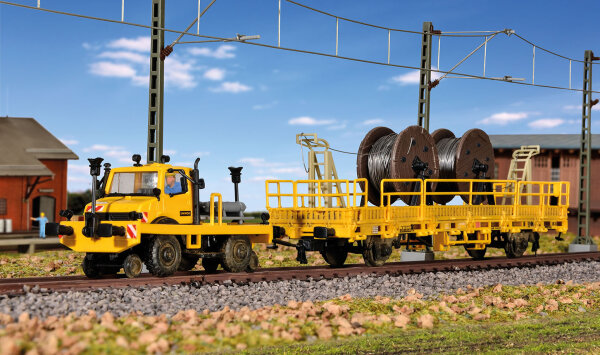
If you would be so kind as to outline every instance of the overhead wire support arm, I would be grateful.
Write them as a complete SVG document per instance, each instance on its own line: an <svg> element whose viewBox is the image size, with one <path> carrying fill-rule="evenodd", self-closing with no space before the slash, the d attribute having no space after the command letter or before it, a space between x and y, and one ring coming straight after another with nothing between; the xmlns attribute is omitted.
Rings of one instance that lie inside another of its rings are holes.
<svg viewBox="0 0 600 355"><path fill-rule="evenodd" d="M198 2L199 15L193 20L183 32L179 34L179 35L171 44L167 46L163 49L161 49L161 60L163 60L172 53L174 45L178 44L181 39L185 34L189 34L188 32L194 24L198 23L198 33L199 31L199 23L200 19L209 9L217 0L212 0L206 8L200 13L200 2Z"/></svg>
<svg viewBox="0 0 600 355"><path fill-rule="evenodd" d="M40 11L56 14L86 19L149 29L178 34L182 34L200 38L216 40L231 40L223 37L205 35L198 35L192 32L185 32L162 27L142 24L92 16L62 11L36 7L3 0L0 0L0 4ZM417 70L423 69L417 66L388 63L374 60L356 58L352 57L336 56L333 54L313 51L286 47L281 47L264 43L260 43L244 41L232 41L260 47L314 55L351 61L369 64L373 64L398 68ZM537 84L533 84L526 82L522 82L508 81L503 78L485 77L478 75L456 72L452 72L452 74L475 79L479 79L508 82L515 84L529 86L546 88L578 92L582 92L582 89L571 88L553 85ZM431 69L426 70L443 74L449 72L441 70ZM421 34L423 32L412 31L403 31ZM446 35L442 34L442 36L461 36L459 35ZM590 92L600 94L600 91L592 91ZM598 63L590 63L593 65Z"/></svg>

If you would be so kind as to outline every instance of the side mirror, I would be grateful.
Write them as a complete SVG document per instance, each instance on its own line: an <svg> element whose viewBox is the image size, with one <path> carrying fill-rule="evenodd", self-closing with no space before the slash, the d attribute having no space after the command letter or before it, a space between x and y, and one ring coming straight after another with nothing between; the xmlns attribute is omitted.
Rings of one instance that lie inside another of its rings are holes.
<svg viewBox="0 0 600 355"><path fill-rule="evenodd" d="M182 193L186 193L188 190L188 182L186 178L185 177L181 177L180 179L180 183L182 191Z"/></svg>
<svg viewBox="0 0 600 355"><path fill-rule="evenodd" d="M205 187L205 182L203 178L200 178L198 182L198 188L200 189L204 189Z"/></svg>
<svg viewBox="0 0 600 355"><path fill-rule="evenodd" d="M154 196L159 200L160 200L161 190L158 188L154 188L152 191Z"/></svg>

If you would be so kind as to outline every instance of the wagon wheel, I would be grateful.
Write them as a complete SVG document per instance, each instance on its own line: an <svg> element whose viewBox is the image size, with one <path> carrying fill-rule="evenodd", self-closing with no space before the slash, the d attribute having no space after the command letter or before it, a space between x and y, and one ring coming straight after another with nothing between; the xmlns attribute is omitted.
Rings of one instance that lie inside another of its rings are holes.
<svg viewBox="0 0 600 355"><path fill-rule="evenodd" d="M252 250L251 244L247 236L228 236L223 247L223 255L221 264L226 271L233 272L241 272L247 269L250 262Z"/></svg>
<svg viewBox="0 0 600 355"><path fill-rule="evenodd" d="M344 246L340 246L332 245L330 246L326 246L325 250L320 252L324 259L330 266L335 268L342 267L346 261L348 254L348 249Z"/></svg>
<svg viewBox="0 0 600 355"><path fill-rule="evenodd" d="M141 258L136 254L129 254L124 261L123 267L125 274L128 278L134 278L138 276L142 272L143 264Z"/></svg>
<svg viewBox="0 0 600 355"><path fill-rule="evenodd" d="M476 246L473 244L466 244L464 246L469 256L475 260L480 260L484 259L487 249L487 245L484 249L476 250L469 250L469 248L472 248ZM477 235L474 233L470 234L467 234L467 240L473 240L477 239Z"/></svg>
<svg viewBox="0 0 600 355"><path fill-rule="evenodd" d="M365 242L365 247L362 253L364 261L367 266L380 266L384 265L391 255L392 251L392 247L386 240L382 240L379 236L368 236Z"/></svg>
<svg viewBox="0 0 600 355"><path fill-rule="evenodd" d="M168 276L173 274L178 268L181 262L182 256L180 243L173 235L156 235L149 243L147 251L146 265L151 274L158 276Z"/></svg>
<svg viewBox="0 0 600 355"><path fill-rule="evenodd" d="M82 268L85 275L89 278L96 278L98 277L102 274L98 265L98 255L97 255L93 253L87 253L83 260L82 264Z"/></svg>
<svg viewBox="0 0 600 355"><path fill-rule="evenodd" d="M529 241L533 234L532 232L521 232L519 233L509 233L506 239L506 243L504 247L506 254L507 258L516 258L521 257L528 247Z"/></svg>
<svg viewBox="0 0 600 355"><path fill-rule="evenodd" d="M246 270L246 271L251 272L255 271L256 270L260 267L259 265L259 261L258 256L255 251L252 251L251 254L250 261Z"/></svg>

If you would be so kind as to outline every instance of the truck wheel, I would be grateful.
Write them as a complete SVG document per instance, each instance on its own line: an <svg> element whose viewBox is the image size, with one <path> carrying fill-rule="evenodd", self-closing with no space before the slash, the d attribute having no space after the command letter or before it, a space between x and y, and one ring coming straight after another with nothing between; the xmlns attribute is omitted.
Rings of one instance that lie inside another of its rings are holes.
<svg viewBox="0 0 600 355"><path fill-rule="evenodd" d="M242 272L248 267L251 257L252 247L247 236L228 236L224 244L223 251L222 265L225 270L229 272Z"/></svg>
<svg viewBox="0 0 600 355"><path fill-rule="evenodd" d="M85 275L89 278L98 278L101 274L100 269L97 264L98 260L98 256L92 253L87 253L83 260L82 264L82 268Z"/></svg>
<svg viewBox="0 0 600 355"><path fill-rule="evenodd" d="M141 273L143 266L141 258L136 254L130 254L125 258L123 267L125 274L128 278L133 278L137 277Z"/></svg>
<svg viewBox="0 0 600 355"><path fill-rule="evenodd" d="M180 271L188 271L193 269L196 265L200 257L200 256L192 254L188 254L184 253L182 256L181 262L178 269Z"/></svg>
<svg viewBox="0 0 600 355"><path fill-rule="evenodd" d="M258 269L259 267L259 263L258 254L257 256L256 252L252 251L251 254L250 261L246 270L248 272L252 272Z"/></svg>
<svg viewBox="0 0 600 355"><path fill-rule="evenodd" d="M348 254L348 250L343 246L333 246L331 247L327 247L325 251L321 251L321 254L325 260L331 267L337 268L343 266L347 258Z"/></svg>
<svg viewBox="0 0 600 355"><path fill-rule="evenodd" d="M466 248L471 247L473 246L471 245L465 245L465 249L467 252L469 256L475 260L483 260L485 256L487 248L486 248L482 250L470 250Z"/></svg>
<svg viewBox="0 0 600 355"><path fill-rule="evenodd" d="M151 239L148 248L148 253L146 265L151 274L158 276L168 276L173 274L179 267L182 258L181 247L177 239L171 235L158 235Z"/></svg>
<svg viewBox="0 0 600 355"><path fill-rule="evenodd" d="M369 236L365 242L365 247L362 253L364 261L367 266L380 266L384 265L391 255L392 251L392 246L384 240L377 236Z"/></svg>
<svg viewBox="0 0 600 355"><path fill-rule="evenodd" d="M210 273L214 273L217 269L221 263L220 259L218 258L202 258L202 265L206 272Z"/></svg>
<svg viewBox="0 0 600 355"><path fill-rule="evenodd" d="M527 249L529 242L531 232L523 232L519 233L509 233L507 237L506 243L504 248L507 258L517 258L522 256Z"/></svg>

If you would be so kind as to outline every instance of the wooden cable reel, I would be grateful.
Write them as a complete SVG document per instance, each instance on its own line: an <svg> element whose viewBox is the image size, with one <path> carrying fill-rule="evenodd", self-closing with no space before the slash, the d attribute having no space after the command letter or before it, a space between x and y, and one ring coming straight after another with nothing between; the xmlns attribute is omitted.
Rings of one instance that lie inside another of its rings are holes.
<svg viewBox="0 0 600 355"><path fill-rule="evenodd" d="M489 178L489 172L482 171L484 167L493 172L495 161L493 148L488 136L485 132L479 129L472 129L467 131L462 137L458 138L450 131L446 129L438 129L432 133L432 137L436 144L440 167L440 179L478 179L484 176ZM439 182L434 190L437 192L449 192L453 191L468 192L470 183L466 182ZM456 195L434 195L433 200L439 204L445 204L451 201ZM459 196L466 202L470 201L468 195L460 194ZM476 192L477 184L473 184L473 191Z"/></svg>
<svg viewBox="0 0 600 355"><path fill-rule="evenodd" d="M377 127L368 132L359 147L357 159L357 177L368 180L368 201L377 206L388 203L380 200L380 183L382 179L393 179L438 178L439 172L438 154L435 142L430 134L420 126L411 126L396 135L393 130L385 127ZM420 187L416 182L394 182L384 185L385 192L412 192ZM419 203L419 198L409 195L392 196L390 204L399 199L408 204ZM430 188L435 190L435 184ZM364 192L365 187L361 185Z"/></svg>

